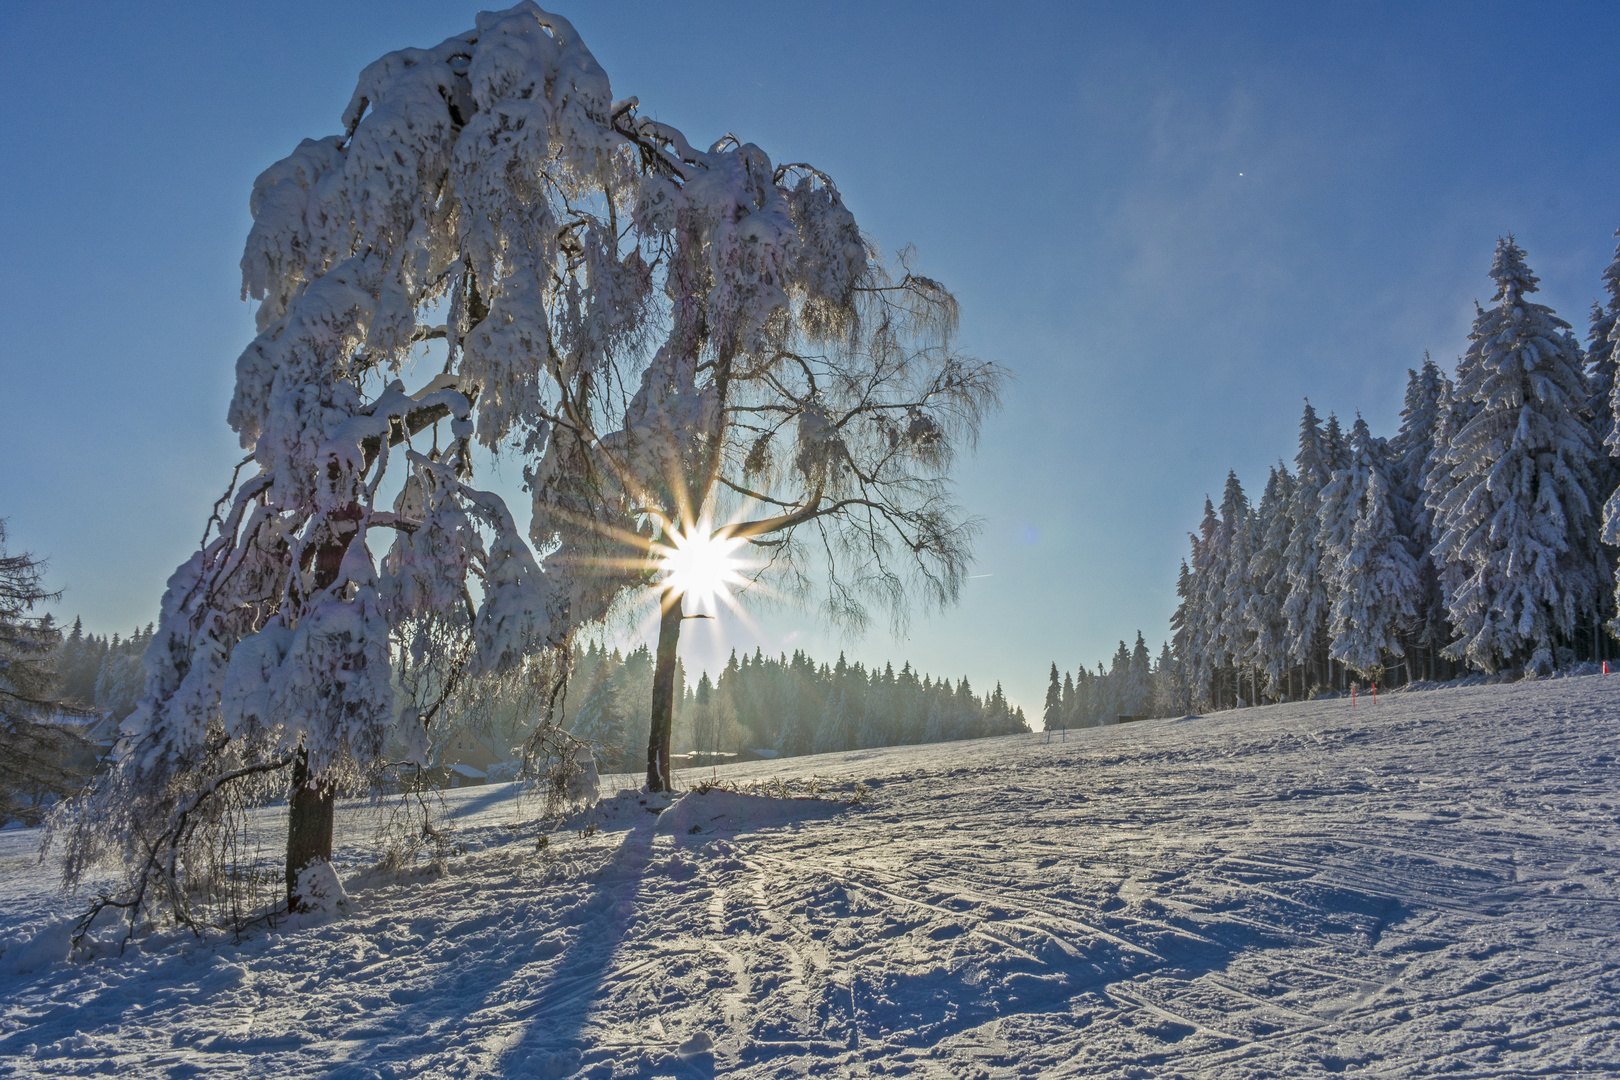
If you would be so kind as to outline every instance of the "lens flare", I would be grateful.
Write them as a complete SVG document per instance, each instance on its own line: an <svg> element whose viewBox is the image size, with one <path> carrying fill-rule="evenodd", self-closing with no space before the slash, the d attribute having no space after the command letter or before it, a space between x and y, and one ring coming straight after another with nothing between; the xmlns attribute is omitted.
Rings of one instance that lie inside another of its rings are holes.
<svg viewBox="0 0 1620 1080"><path fill-rule="evenodd" d="M746 565L737 552L747 541L731 538L716 539L708 522L701 522L673 535L659 553L664 586L691 599L699 606L711 606L717 601L730 602L731 588L748 583L740 572Z"/></svg>

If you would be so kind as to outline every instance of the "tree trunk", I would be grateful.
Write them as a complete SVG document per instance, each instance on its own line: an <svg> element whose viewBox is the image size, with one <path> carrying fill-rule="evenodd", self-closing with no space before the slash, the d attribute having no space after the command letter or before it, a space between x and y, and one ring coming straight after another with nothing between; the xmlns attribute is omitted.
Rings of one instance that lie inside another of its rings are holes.
<svg viewBox="0 0 1620 1080"><path fill-rule="evenodd" d="M683 595L666 589L661 597L661 614L652 692L651 719L647 759L647 787L650 792L663 792L672 790L670 779L670 752L676 657L682 621Z"/></svg>
<svg viewBox="0 0 1620 1080"><path fill-rule="evenodd" d="M307 750L301 746L296 755L289 805L286 874L288 908L291 913L302 909L296 891L299 874L313 862L331 860L335 802L335 792L329 785L318 783L309 776ZM336 581L349 545L356 535L363 510L357 502L329 515L330 535L315 551L312 558L313 588L318 591L328 588Z"/></svg>
<svg viewBox="0 0 1620 1080"><path fill-rule="evenodd" d="M307 752L301 748L297 753L294 764L292 793L289 799L289 815L286 870L286 892L289 913L303 910L297 892L299 875L314 862L331 861L335 798L332 789L311 784L307 764Z"/></svg>

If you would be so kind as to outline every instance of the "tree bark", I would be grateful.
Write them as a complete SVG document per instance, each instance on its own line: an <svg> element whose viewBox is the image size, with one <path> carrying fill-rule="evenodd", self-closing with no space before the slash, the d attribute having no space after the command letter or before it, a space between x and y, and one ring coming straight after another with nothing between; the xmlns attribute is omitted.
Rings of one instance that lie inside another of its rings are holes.
<svg viewBox="0 0 1620 1080"><path fill-rule="evenodd" d="M294 762L292 790L289 803L286 873L287 904L289 912L303 910L297 891L298 878L305 869L315 862L331 860L335 799L332 789L312 783L309 775L307 750L300 748Z"/></svg>
<svg viewBox="0 0 1620 1080"><path fill-rule="evenodd" d="M661 613L652 692L651 719L647 757L647 787L650 792L663 792L672 790L670 778L670 752L676 657L682 621L683 595L667 588L661 596Z"/></svg>

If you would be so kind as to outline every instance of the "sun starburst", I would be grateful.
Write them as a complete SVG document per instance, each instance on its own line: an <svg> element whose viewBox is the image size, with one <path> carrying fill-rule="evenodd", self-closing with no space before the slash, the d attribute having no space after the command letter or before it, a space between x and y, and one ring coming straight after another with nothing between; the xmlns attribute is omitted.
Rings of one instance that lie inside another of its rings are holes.
<svg viewBox="0 0 1620 1080"><path fill-rule="evenodd" d="M733 607L732 589L749 584L743 572L749 564L738 553L747 540L726 536L717 537L709 521L700 521L670 535L667 543L655 546L664 588L691 599L697 606L711 608L719 601Z"/></svg>

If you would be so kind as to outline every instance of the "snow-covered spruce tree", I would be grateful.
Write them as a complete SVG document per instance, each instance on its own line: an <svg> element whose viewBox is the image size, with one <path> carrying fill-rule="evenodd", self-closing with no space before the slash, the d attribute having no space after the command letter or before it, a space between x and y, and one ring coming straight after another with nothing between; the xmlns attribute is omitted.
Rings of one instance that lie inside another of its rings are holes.
<svg viewBox="0 0 1620 1080"><path fill-rule="evenodd" d="M1051 666L1049 681L1043 707L1043 730L1051 731L1062 726L1063 720L1064 692L1055 660ZM1072 698L1072 683L1071 681L1068 696Z"/></svg>
<svg viewBox="0 0 1620 1080"><path fill-rule="evenodd" d="M1620 367L1615 332L1620 326L1620 246L1604 272L1603 279L1608 302L1593 306L1587 349L1588 415L1595 438L1608 453L1601 452L1593 471L1597 494L1604 504L1603 567L1606 581L1620 588L1620 580L1617 576L1615 542L1610 524L1620 513L1620 440L1620 426L1615 422L1620 412L1620 379L1616 379ZM1612 625L1620 608L1612 594L1605 597L1603 621ZM1594 659L1609 654L1608 644L1603 635L1594 633Z"/></svg>
<svg viewBox="0 0 1620 1080"><path fill-rule="evenodd" d="M1592 470L1597 452L1584 414L1586 395L1579 348L1567 325L1547 307L1527 300L1538 284L1510 236L1499 242L1490 274L1498 287L1492 306L1478 315L1458 375L1457 396L1472 408L1445 455L1453 486L1440 507L1438 551L1467 574L1449 605L1458 638L1446 652L1490 672L1512 666L1543 674L1560 665L1559 649L1570 644L1579 622L1597 611L1601 591L1596 495Z"/></svg>
<svg viewBox="0 0 1620 1080"><path fill-rule="evenodd" d="M1155 716L1175 716L1181 708L1185 694L1185 680L1182 674L1180 661L1173 654L1170 643L1167 639L1161 645L1161 651L1154 670Z"/></svg>
<svg viewBox="0 0 1620 1080"><path fill-rule="evenodd" d="M1103 708L1100 719L1111 724L1119 715L1133 715L1128 712L1130 687L1130 651L1122 639L1103 680Z"/></svg>
<svg viewBox="0 0 1620 1080"><path fill-rule="evenodd" d="M1283 605L1289 664L1300 666L1301 696L1308 694L1311 683L1325 681L1326 628L1329 597L1323 574L1321 543L1321 494L1334 468L1317 414L1307 400L1301 422L1298 452L1295 461L1295 488L1289 515L1291 522L1286 561L1288 593Z"/></svg>
<svg viewBox="0 0 1620 1080"><path fill-rule="evenodd" d="M1244 612L1244 620L1249 636L1250 654L1246 661L1252 669L1263 674L1274 698L1281 701L1287 693L1284 686L1288 671L1287 626L1283 608L1288 593L1287 552L1292 523L1290 513L1295 485L1292 475L1281 462L1271 472L1256 511L1256 541L1251 557L1249 576L1251 587Z"/></svg>
<svg viewBox="0 0 1620 1080"><path fill-rule="evenodd" d="M1194 684L1196 664L1193 658L1194 636L1193 621L1196 617L1196 583L1186 560L1180 564L1176 589L1178 603L1170 619L1171 637L1169 644L1176 659L1177 685L1181 691L1175 706L1188 714L1192 708L1192 688ZM1192 542L1196 553L1198 539L1194 537Z"/></svg>
<svg viewBox="0 0 1620 1080"><path fill-rule="evenodd" d="M1330 614L1331 656L1367 677L1377 677L1389 657L1405 658L1400 634L1416 621L1417 567L1404 537L1397 532L1394 501L1383 470L1376 467L1369 473L1349 542L1334 564L1339 584Z"/></svg>
<svg viewBox="0 0 1620 1080"><path fill-rule="evenodd" d="M1620 246L1616 248L1615 257L1602 273L1607 302L1594 302L1591 312L1586 353L1586 370L1588 389L1587 407L1596 440L1614 452L1611 457L1620 456L1620 437L1615 430L1617 381L1617 366L1615 330L1620 323ZM1598 472L1600 494L1607 498L1617 482L1612 461L1605 460Z"/></svg>
<svg viewBox="0 0 1620 1080"><path fill-rule="evenodd" d="M1220 703L1213 692L1218 665L1219 591L1212 583L1218 578L1224 581L1219 564L1220 520L1210 499L1206 496L1203 516L1197 534L1188 534L1191 545L1191 569L1184 615L1189 673L1197 698L1217 708Z"/></svg>
<svg viewBox="0 0 1620 1080"><path fill-rule="evenodd" d="M1242 659L1248 652L1248 629L1242 618L1251 587L1248 577L1253 535L1253 509L1235 471L1229 470L1225 486L1211 578L1209 610L1216 621L1214 636L1214 663L1220 688L1230 683L1234 708L1242 704ZM1221 701L1225 690L1218 688L1213 695L1218 705Z"/></svg>
<svg viewBox="0 0 1620 1080"><path fill-rule="evenodd" d="M1362 417L1358 414L1348 441L1345 465L1333 471L1320 495L1321 544L1324 560L1324 571L1335 593L1345 584L1338 566L1348 551L1371 477L1385 472L1382 447Z"/></svg>
<svg viewBox="0 0 1620 1080"><path fill-rule="evenodd" d="M1139 630L1132 650L1121 694L1121 710L1124 715L1141 716L1151 715L1154 707L1152 660L1142 634Z"/></svg>
<svg viewBox="0 0 1620 1080"><path fill-rule="evenodd" d="M1429 544L1423 558L1434 577L1442 612L1437 620L1443 632L1432 640L1431 653L1436 647L1442 650L1434 658L1435 678L1442 678L1441 664L1452 670L1457 661L1446 655L1443 648L1456 638L1450 623L1450 608L1452 600L1460 591L1468 576L1466 565L1448 558L1439 543L1444 526L1441 509L1455 485L1448 458L1452 444L1472 410L1472 403L1458 399L1454 383L1448 378L1443 383L1436 420L1434 449L1425 463L1421 481L1424 507L1429 516Z"/></svg>
<svg viewBox="0 0 1620 1080"><path fill-rule="evenodd" d="M1390 444L1390 481L1400 498L1395 502L1397 531L1407 538L1408 549L1416 561L1417 591L1415 598L1416 618L1412 628L1412 642L1422 653L1423 669L1414 668L1409 674L1434 679L1435 652L1450 640L1444 597L1436 568L1429 554L1434 545L1433 512L1428 503L1425 483L1431 468L1443 455L1450 433L1445 430L1449 384L1438 366L1426 354L1421 370L1410 370L1400 430Z"/></svg>

